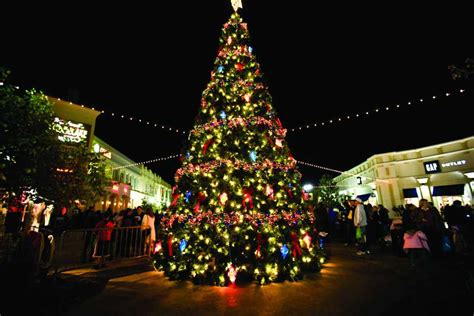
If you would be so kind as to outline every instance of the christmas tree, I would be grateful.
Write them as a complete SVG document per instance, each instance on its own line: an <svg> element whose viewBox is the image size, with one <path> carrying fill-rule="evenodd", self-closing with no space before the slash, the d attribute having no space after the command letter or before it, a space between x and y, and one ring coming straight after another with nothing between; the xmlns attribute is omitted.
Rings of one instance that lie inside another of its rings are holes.
<svg viewBox="0 0 474 316"><path fill-rule="evenodd" d="M203 92L200 110L182 155L182 166L176 173L171 206L161 220L161 232L155 248L155 265L173 279L190 279L197 283L224 285L240 280L254 279L261 284L288 279L293 280L301 278L304 271L318 271L324 259L314 228L314 215L304 208L305 193L301 188L301 176L285 141L286 132L276 114L269 91L263 82L263 76L249 41L249 31L236 11L223 27L218 53L208 86Z"/></svg>

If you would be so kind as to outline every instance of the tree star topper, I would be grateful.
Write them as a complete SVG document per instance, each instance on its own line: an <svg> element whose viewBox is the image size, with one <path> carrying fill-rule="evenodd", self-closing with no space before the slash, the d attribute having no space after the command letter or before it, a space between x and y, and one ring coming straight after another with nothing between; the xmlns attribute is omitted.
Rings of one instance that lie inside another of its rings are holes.
<svg viewBox="0 0 474 316"><path fill-rule="evenodd" d="M242 0L231 0L233 8L236 13L239 8L243 8L242 4Z"/></svg>

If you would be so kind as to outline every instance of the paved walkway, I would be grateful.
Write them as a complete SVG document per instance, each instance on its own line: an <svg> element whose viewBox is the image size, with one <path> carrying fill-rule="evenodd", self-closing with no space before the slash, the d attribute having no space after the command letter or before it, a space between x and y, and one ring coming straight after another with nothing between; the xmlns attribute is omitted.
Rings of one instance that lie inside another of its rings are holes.
<svg viewBox="0 0 474 316"><path fill-rule="evenodd" d="M253 284L231 287L197 286L185 281L170 281L160 272L156 272L148 262L124 262L112 265L103 270L83 269L66 272L59 280L47 279L40 283L31 284L25 292L25 284L16 277L11 278L16 286L5 284L6 294L0 297L0 315L69 315L73 316L96 315L106 316L163 315L363 315L474 315L474 264L469 265L459 260L449 260L428 263L424 266L410 269L407 258L394 257L389 251L379 251L369 256L357 257L354 249L335 243L328 245L330 260L320 273L315 273L298 282L287 282L260 286ZM470 268L471 274L466 273L466 268Z"/></svg>
<svg viewBox="0 0 474 316"><path fill-rule="evenodd" d="M287 282L262 286L251 284L239 287L194 286L191 282L167 280L161 272L151 271L143 271L129 275L112 278L105 284L99 294L87 299L79 305L72 306L69 315L190 315L432 315L438 314L451 315L472 315L474 308L469 299L473 292L469 292L466 286L467 274L453 263L430 263L421 268L410 269L407 258L399 258L387 253L378 253L368 256L359 257L354 254L354 250L334 243L328 250L331 254L331 259L320 273L310 275L305 280L297 282Z"/></svg>

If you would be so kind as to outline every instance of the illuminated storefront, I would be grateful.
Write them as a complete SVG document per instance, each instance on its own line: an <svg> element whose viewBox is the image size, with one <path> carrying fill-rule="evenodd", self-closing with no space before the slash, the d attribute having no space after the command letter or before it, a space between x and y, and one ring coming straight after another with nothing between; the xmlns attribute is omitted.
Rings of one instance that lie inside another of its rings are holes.
<svg viewBox="0 0 474 316"><path fill-rule="evenodd" d="M141 204L144 198L150 203L158 206L163 205L169 205L171 200L171 186L160 177L142 165L138 165L119 151L103 141L94 135L96 119L101 112L70 102L51 97L47 99L52 103L55 114L55 119L53 127L58 134L58 139L67 145L71 146L83 144L87 145L88 150L102 154L106 159L106 167L107 176L112 179L110 186L106 187L106 194L103 199L95 205L95 209L105 210L110 207L114 211L118 211L128 207L133 208ZM60 169L64 172L68 172L68 170Z"/></svg>
<svg viewBox="0 0 474 316"><path fill-rule="evenodd" d="M369 194L369 202L383 205L389 208L410 203L418 205L420 199L424 198L433 202L436 207L452 203L455 200L460 200L464 204L472 204L473 200L474 180L474 136L464 139L412 150L374 155L365 162L336 177L335 181L340 189L340 194L365 197Z"/></svg>

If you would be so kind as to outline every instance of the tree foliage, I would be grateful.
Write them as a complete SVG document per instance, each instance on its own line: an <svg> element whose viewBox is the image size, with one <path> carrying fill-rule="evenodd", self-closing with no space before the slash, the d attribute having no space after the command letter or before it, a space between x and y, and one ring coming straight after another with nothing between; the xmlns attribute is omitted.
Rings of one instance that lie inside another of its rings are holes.
<svg viewBox="0 0 474 316"><path fill-rule="evenodd" d="M66 145L59 141L56 133L53 128L54 116L53 107L44 94L35 90L24 91L12 85L7 81L9 72L4 70L0 70L0 81L4 84L0 86L0 122L1 131L0 136L0 189L11 193L20 194L23 189L35 189L38 194L61 205L67 206L76 199L92 202L96 201L106 187L105 165L102 159L98 154L89 152L85 145L75 147Z"/></svg>
<svg viewBox="0 0 474 316"><path fill-rule="evenodd" d="M4 83L0 87L0 124L1 128L0 139L0 187L9 191L16 191L22 187L36 187L42 182L39 174L44 168L50 166L55 158L47 154L58 145L51 126L54 116L53 109L44 95L34 90L25 91L18 89L7 82L8 71L0 70L0 82Z"/></svg>
<svg viewBox="0 0 474 316"><path fill-rule="evenodd" d="M325 174L320 178L318 187L315 190L315 194L318 202L326 205L332 207L339 205L338 192L339 190L333 179L332 175Z"/></svg>

